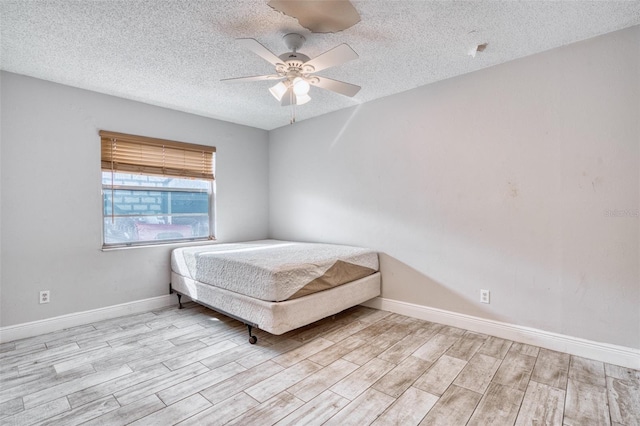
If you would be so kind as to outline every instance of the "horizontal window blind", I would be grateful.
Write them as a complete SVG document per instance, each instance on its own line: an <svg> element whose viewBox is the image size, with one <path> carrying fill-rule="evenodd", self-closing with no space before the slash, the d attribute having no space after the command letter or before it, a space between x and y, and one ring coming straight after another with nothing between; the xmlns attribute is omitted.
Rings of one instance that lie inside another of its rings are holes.
<svg viewBox="0 0 640 426"><path fill-rule="evenodd" d="M213 158L215 151L215 147L185 143L105 131L100 131L101 143L101 154L102 170L179 177L187 177L214 180L213 165Z"/></svg>

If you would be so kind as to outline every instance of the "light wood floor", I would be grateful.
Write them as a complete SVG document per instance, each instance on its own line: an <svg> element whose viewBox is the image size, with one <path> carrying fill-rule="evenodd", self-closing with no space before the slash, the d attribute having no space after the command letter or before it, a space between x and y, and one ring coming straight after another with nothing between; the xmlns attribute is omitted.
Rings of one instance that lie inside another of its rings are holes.
<svg viewBox="0 0 640 426"><path fill-rule="evenodd" d="M214 425L286 425L508 425L640 425L640 372L450 327L359 306L281 337L258 331L258 345L248 345L246 328L240 323L192 303L182 310L171 308L91 324L0 345L0 425L56 424L67 425L83 424Z"/></svg>

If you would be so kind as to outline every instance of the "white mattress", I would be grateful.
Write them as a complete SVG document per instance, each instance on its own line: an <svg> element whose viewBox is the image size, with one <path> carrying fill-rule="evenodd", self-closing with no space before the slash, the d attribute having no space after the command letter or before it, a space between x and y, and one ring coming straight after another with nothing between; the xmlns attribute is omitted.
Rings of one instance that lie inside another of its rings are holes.
<svg viewBox="0 0 640 426"><path fill-rule="evenodd" d="M210 245L175 249L172 253L171 264L172 272L194 281L265 301L282 301L287 300L308 284L321 277L339 261L376 271L379 269L377 253L369 249L340 245L313 243L301 243L272 240L251 241L253 242Z"/></svg>

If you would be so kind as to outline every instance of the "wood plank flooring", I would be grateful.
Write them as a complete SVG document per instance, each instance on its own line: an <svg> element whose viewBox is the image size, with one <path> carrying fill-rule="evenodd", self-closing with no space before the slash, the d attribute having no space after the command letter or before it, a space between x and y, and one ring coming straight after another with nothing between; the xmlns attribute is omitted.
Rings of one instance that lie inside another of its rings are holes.
<svg viewBox="0 0 640 426"><path fill-rule="evenodd" d="M174 307L95 323L0 345L0 424L25 426L35 424L60 425L224 425L464 425L640 425L640 372L583 358L364 307L358 307L278 337L257 330L258 344L250 346L246 329L241 323L190 302L181 310Z"/></svg>

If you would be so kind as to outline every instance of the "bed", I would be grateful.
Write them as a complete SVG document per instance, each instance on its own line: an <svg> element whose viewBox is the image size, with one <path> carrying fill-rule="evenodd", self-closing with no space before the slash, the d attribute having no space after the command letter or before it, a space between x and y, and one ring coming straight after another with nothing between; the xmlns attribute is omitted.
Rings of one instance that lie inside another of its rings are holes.
<svg viewBox="0 0 640 426"><path fill-rule="evenodd" d="M369 249L351 246L315 243L304 243L274 240L262 240L240 243L219 244L173 249L171 257L171 275L170 292L178 293L179 305L183 295L202 305L244 322L248 328L250 344L256 343L257 337L251 333L253 327L278 335L311 323L334 314L380 295L380 273L377 253Z"/></svg>

